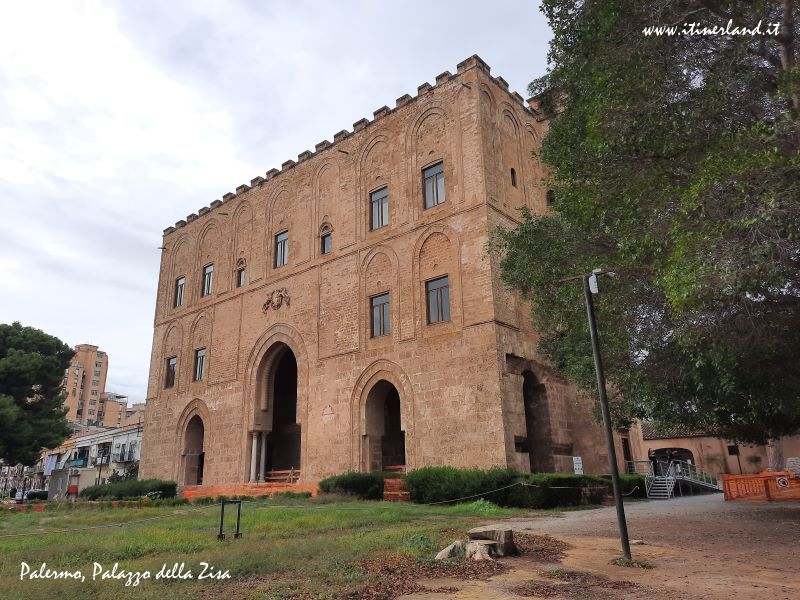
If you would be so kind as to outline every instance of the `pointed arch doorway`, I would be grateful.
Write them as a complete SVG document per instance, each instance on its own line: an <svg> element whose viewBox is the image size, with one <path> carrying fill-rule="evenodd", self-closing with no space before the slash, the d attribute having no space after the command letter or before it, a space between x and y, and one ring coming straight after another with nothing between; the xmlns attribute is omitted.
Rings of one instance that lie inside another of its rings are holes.
<svg viewBox="0 0 800 600"><path fill-rule="evenodd" d="M265 353L258 370L259 400L256 407L255 425L250 437L251 456L249 474L249 481L273 481L281 478L294 483L299 476L301 463L301 427L298 421L298 365L296 356L290 347L282 342L277 342Z"/></svg>
<svg viewBox="0 0 800 600"><path fill-rule="evenodd" d="M365 407L365 418L366 432L364 436L363 470L368 471L405 470L406 461L405 440L405 432L402 427L401 416L400 395L396 387L387 380L379 380L372 388L367 396Z"/></svg>

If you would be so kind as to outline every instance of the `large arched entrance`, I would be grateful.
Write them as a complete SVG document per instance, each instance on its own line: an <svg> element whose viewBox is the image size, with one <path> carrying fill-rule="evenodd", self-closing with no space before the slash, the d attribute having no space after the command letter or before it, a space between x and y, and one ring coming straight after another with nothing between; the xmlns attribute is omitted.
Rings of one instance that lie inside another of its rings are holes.
<svg viewBox="0 0 800 600"><path fill-rule="evenodd" d="M523 380L523 398L527 440L527 447L531 472L554 472L554 463L552 453L552 441L550 433L550 422L546 388L530 370L522 372Z"/></svg>
<svg viewBox="0 0 800 600"><path fill-rule="evenodd" d="M406 462L405 447L405 433L402 428L399 392L393 384L385 380L380 380L373 387L366 398L365 411L366 433L364 437L364 471L404 470Z"/></svg>
<svg viewBox="0 0 800 600"><path fill-rule="evenodd" d="M205 456L204 449L204 436L205 428L202 420L199 415L194 415L187 424L184 436L184 448L183 452L184 462L184 485L202 485L203 481L204 461Z"/></svg>
<svg viewBox="0 0 800 600"><path fill-rule="evenodd" d="M298 366L296 356L289 346L279 341L265 355L258 373L260 397L256 407L255 425L251 438L250 481L296 481L299 476L301 461L301 428L297 418L298 392Z"/></svg>

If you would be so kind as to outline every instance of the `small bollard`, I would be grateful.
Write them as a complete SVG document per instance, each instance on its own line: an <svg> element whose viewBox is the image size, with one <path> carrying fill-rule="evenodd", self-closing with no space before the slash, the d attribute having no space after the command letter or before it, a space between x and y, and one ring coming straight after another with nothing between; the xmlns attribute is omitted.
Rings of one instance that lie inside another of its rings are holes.
<svg viewBox="0 0 800 600"><path fill-rule="evenodd" d="M240 531L240 524L242 500L224 500L221 504L220 521L219 532L217 536L217 540L224 540L226 536L224 532L224 524L225 504L237 504L236 528L234 534L234 539L238 539L242 538L242 534Z"/></svg>

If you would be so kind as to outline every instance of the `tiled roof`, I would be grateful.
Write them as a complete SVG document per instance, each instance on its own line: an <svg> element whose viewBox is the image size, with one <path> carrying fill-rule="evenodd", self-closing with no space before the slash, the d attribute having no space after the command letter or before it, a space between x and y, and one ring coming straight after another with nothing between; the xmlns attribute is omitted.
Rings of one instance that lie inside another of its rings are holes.
<svg viewBox="0 0 800 600"><path fill-rule="evenodd" d="M712 436L715 434L707 432L690 429L692 428L679 425L665 425L649 422L642 422L641 425L642 436L644 440L696 437Z"/></svg>

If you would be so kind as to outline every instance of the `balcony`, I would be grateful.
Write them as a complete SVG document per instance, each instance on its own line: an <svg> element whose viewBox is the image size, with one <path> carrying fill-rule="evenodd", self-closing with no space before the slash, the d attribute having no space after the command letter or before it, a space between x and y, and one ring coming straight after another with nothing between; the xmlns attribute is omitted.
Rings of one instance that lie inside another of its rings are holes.
<svg viewBox="0 0 800 600"><path fill-rule="evenodd" d="M87 458L80 458L76 459L70 460L67 463L69 467L85 467L87 464Z"/></svg>
<svg viewBox="0 0 800 600"><path fill-rule="evenodd" d="M128 451L116 453L113 458L115 462L119 463L122 462L128 462L136 460L135 453L134 451L128 450Z"/></svg>

